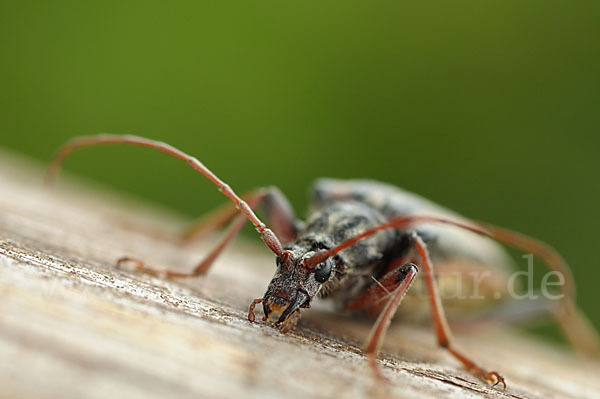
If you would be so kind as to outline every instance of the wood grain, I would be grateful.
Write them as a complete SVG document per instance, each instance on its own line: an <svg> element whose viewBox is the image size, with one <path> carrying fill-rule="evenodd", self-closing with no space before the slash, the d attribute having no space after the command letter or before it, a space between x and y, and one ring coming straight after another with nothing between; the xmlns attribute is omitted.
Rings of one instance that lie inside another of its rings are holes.
<svg viewBox="0 0 600 399"><path fill-rule="evenodd" d="M579 359L566 350L506 328L470 335L457 334L458 345L488 367L502 372L508 380L508 390L495 389L474 378L436 345L432 332L426 327L394 323L386 339L380 364L391 383L382 385L372 378L360 349L370 327L370 320L358 320L331 312L325 302L306 312L298 328L286 335L260 322L252 324L247 321L247 307L253 298L261 297L273 271L274 259L259 243L240 239L218 261L208 275L192 279L171 281L114 268L116 259L125 255L138 257L157 267L189 268L206 252L209 242L187 247L177 243L176 232L187 222L178 215L104 189L63 178L53 194L42 188L42 168L4 151L0 155L0 397L162 398L167 397L225 398L244 397L353 398L357 397L536 398L600 398L600 364Z"/></svg>

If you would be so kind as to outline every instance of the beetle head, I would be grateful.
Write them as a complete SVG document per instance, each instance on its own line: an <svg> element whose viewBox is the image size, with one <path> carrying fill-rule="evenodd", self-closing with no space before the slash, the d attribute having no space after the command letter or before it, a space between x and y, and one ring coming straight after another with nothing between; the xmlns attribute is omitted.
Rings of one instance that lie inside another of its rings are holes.
<svg viewBox="0 0 600 399"><path fill-rule="evenodd" d="M310 302L319 292L324 283L330 279L334 266L333 259L328 259L313 268L307 267L307 261L316 252L292 248L284 252L284 255L277 259L277 269L262 300L264 313L264 320L271 322L286 332L298 322L300 315L300 309L310 307Z"/></svg>

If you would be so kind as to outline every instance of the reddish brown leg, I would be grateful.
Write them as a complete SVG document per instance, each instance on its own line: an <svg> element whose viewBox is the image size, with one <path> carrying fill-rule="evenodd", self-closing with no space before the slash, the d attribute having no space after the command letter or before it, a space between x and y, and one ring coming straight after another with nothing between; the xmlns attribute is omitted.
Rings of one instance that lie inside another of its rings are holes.
<svg viewBox="0 0 600 399"><path fill-rule="evenodd" d="M259 207L264 210L268 221L276 235L280 238L281 242L286 245L296 239L298 222L291 206L287 199L280 190L275 187L256 189L240 196L250 205L253 210ZM189 242L201 238L210 233L224 226L232 220L239 212L233 204L227 204L204 216L199 220L188 227L184 232L182 236L184 241ZM252 207L252 203L257 204Z"/></svg>
<svg viewBox="0 0 600 399"><path fill-rule="evenodd" d="M186 227L181 236L182 240L187 243L201 239L230 223L239 213L234 204L227 203L203 216L198 220ZM240 197L249 203L261 190L261 189L240 195L242 196Z"/></svg>
<svg viewBox="0 0 600 399"><path fill-rule="evenodd" d="M252 210L263 203L268 219L272 222L276 232L281 232L282 236L294 240L296 232L294 215L285 197L277 190L273 188L256 190L243 195ZM230 228L211 252L190 272L162 271L147 267L142 261L128 257L119 259L118 266L128 261L136 264L138 270L151 275L169 278L177 278L194 277L207 272L214 261L226 247L237 235L247 220L246 215L238 214ZM218 228L236 215L237 211L233 206L225 213L222 207L216 211L215 215L204 219L204 225L196 224L191 231L198 230L207 232Z"/></svg>
<svg viewBox="0 0 600 399"><path fill-rule="evenodd" d="M397 285L396 289L392 293L391 298L386 305L380 314L371 331L364 349L369 363L373 371L378 378L383 378L376 364L376 358L388 327L402 299L418 272L417 268L413 263L408 263L389 273L382 279L381 284L385 282L388 286ZM374 295L369 298L374 299L378 296ZM363 304L367 304L366 300Z"/></svg>
<svg viewBox="0 0 600 399"><path fill-rule="evenodd" d="M427 287L430 294L431 307L433 322L436 332L439 345L445 348L469 370L483 380L494 384L494 386L501 382L506 389L506 384L504 378L498 373L494 371L488 372L453 347L451 343L452 338L451 333L442 305L436 284L433 275L433 265L431 261L425 244L421 238L414 232L411 237L416 248L421 258Z"/></svg>
<svg viewBox="0 0 600 399"><path fill-rule="evenodd" d="M372 284L359 295L346 303L344 307L344 311L353 311L370 308L378 305L393 295L393 292L403 281L401 277L404 272L403 268L410 264L404 261L406 257L401 257L396 261L392 262L392 267L387 268L389 271L381 278Z"/></svg>
<svg viewBox="0 0 600 399"><path fill-rule="evenodd" d="M130 262L135 264L138 271L155 276L170 278L180 278L195 277L207 272L214 261L224 249L235 237L239 232L247 220L244 215L238 215L231 227L219 242L203 260L190 272L180 272L176 271L155 269L147 266L141 260L129 257L120 258L117 262L117 267L120 267L124 263Z"/></svg>

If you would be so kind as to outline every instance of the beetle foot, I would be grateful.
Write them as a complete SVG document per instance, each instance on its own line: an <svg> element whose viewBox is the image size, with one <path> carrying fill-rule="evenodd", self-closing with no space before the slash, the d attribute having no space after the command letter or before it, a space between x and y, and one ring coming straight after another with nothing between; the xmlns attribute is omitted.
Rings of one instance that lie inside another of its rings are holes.
<svg viewBox="0 0 600 399"><path fill-rule="evenodd" d="M493 383L492 387L494 387L497 385L501 383L503 385L503 389L506 390L506 385L505 378L497 372L496 371L492 371L487 374L487 380Z"/></svg>

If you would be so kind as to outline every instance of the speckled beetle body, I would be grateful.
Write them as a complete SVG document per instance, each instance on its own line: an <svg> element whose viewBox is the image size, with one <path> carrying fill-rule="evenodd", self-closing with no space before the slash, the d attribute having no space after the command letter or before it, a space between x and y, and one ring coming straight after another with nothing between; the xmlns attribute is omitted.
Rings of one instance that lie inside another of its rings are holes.
<svg viewBox="0 0 600 399"><path fill-rule="evenodd" d="M330 179L318 179L311 191L311 205L308 219L305 223L296 220L297 236L293 244L285 248L293 259L308 257L321 250L329 250L349 239L397 217L411 215L434 215L462 221L458 215L423 198L390 185L373 181L357 180L346 181ZM330 271L330 276L315 288L319 290L309 296L311 300L316 294L334 299L342 310L367 288L383 277L391 263L401 257L410 259L413 246L410 241L411 229L388 229L358 242L327 261L325 268ZM428 246L431 259L440 265L457 262L475 264L505 272L512 266L511 262L504 249L489 239L453 226L442 226L434 224L423 224L414 229ZM293 274L285 273L280 262L274 279L267 291L263 305L268 303L267 298L279 295L289 299L300 280L295 268ZM275 313L269 305L264 314L271 314L272 321L277 322ZM309 304L310 300L298 306Z"/></svg>

